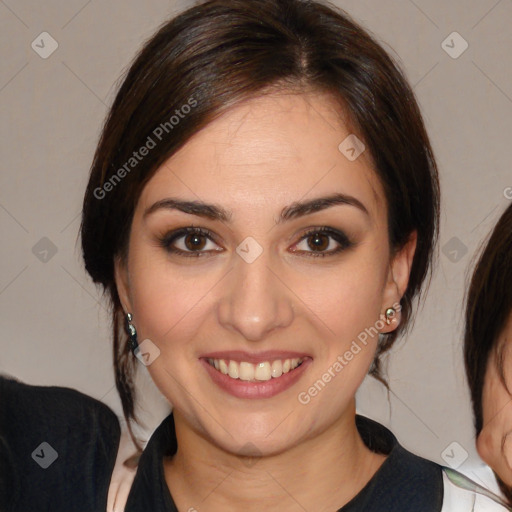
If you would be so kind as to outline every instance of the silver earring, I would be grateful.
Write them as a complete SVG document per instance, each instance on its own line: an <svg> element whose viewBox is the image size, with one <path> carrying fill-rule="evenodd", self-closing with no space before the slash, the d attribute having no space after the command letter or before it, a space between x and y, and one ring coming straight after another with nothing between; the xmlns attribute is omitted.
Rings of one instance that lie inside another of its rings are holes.
<svg viewBox="0 0 512 512"><path fill-rule="evenodd" d="M137 334L135 326L131 323L134 316L130 313L126 313L126 329L130 339L130 346L133 353L135 354L135 353L139 346L138 343Z"/></svg>
<svg viewBox="0 0 512 512"><path fill-rule="evenodd" d="M391 307L389 308L387 308L385 312L385 320L387 325L390 325L394 318L396 314L396 312L395 308Z"/></svg>

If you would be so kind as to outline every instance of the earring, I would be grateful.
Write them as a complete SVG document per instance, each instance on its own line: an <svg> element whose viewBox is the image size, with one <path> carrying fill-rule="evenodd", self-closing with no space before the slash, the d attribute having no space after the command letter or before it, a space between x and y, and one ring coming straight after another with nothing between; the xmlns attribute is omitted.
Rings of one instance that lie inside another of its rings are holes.
<svg viewBox="0 0 512 512"><path fill-rule="evenodd" d="M126 313L126 328L128 335L129 333L130 341L130 346L133 353L135 354L136 350L138 350L139 344L138 346L137 334L135 326L131 323L134 316L130 313Z"/></svg>
<svg viewBox="0 0 512 512"><path fill-rule="evenodd" d="M391 307L389 308L387 308L385 312L385 320L387 325L390 325L393 320L395 316L396 312L395 308Z"/></svg>

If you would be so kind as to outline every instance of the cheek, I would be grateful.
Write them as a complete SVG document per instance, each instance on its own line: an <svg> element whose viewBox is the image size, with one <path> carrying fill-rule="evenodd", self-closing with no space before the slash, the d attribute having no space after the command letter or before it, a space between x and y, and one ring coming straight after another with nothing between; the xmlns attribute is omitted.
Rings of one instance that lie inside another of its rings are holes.
<svg viewBox="0 0 512 512"><path fill-rule="evenodd" d="M384 281L384 272L374 261L366 265L358 258L356 264L340 265L336 270L310 273L307 278L297 276L293 284L294 290L308 308L329 327L327 334L333 335L339 340L350 340L365 330L375 326L381 312Z"/></svg>
<svg viewBox="0 0 512 512"><path fill-rule="evenodd" d="M499 463L502 456L502 442L506 434L512 430L512 398L508 393L504 387L497 372L493 366L493 361L490 360L488 366L482 397L483 428L478 437L476 445L479 454L484 461L492 466Z"/></svg>
<svg viewBox="0 0 512 512"><path fill-rule="evenodd" d="M134 248L130 262L132 300L136 317L137 326L145 337L153 338L161 343L167 343L171 340L183 338L184 332L190 332L196 330L200 325L204 312L212 298L212 291L222 279L222 273L218 270L198 272L192 268L171 266L163 251L156 255L151 251Z"/></svg>
<svg viewBox="0 0 512 512"><path fill-rule="evenodd" d="M177 267L170 264L163 251L148 250L145 246L134 246L131 251L130 266L130 277L133 307L136 312L136 324L140 335L161 344L192 337L197 334L204 322L213 320L215 305L219 300L230 300L223 292L231 278L226 267L210 263L203 264L201 273L194 264ZM382 293L384 285L384 268L364 253L356 258L347 258L346 264L338 264L329 268L324 264L300 266L286 270L281 276L285 286L276 279L275 286L293 303L296 314L315 326L319 338L328 340L332 350L339 350L365 332L375 335L382 306ZM333 347L332 340L336 341Z"/></svg>
<svg viewBox="0 0 512 512"><path fill-rule="evenodd" d="M476 441L476 445L477 451L479 455L485 463L492 467L493 465L493 459L492 455L494 451L493 444L493 437L490 429L483 429L479 435Z"/></svg>
<svg viewBox="0 0 512 512"><path fill-rule="evenodd" d="M316 339L315 350L318 358L312 378L312 384L320 381L321 396L314 403L322 409L321 417L325 420L327 413L323 404L331 403L333 416L353 396L366 375L375 355L380 330L384 326L377 323L381 310L383 280L383 273L374 262L374 265L340 268L335 272L313 275L309 274L308 279L297 280L292 286L305 305L303 309L308 324L313 328ZM314 388L312 396L317 396Z"/></svg>
<svg viewBox="0 0 512 512"><path fill-rule="evenodd" d="M512 397L507 391L495 367L494 359L490 359L488 363L482 393L482 408L484 429L491 428L495 430L500 426L505 427L508 425L512 429L512 409L511 405L512 401Z"/></svg>
<svg viewBox="0 0 512 512"><path fill-rule="evenodd" d="M512 485L512 443L511 434L505 436L503 429L496 426L493 428L485 427L477 438L476 445L477 451L482 460L494 470L498 474L502 481L508 485Z"/></svg>

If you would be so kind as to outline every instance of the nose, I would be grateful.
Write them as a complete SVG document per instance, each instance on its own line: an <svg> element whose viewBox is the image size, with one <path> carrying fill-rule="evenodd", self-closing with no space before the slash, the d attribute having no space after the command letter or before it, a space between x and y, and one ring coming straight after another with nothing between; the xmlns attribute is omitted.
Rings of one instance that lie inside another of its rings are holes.
<svg viewBox="0 0 512 512"><path fill-rule="evenodd" d="M294 319L293 294L272 269L269 265L269 260L265 255L265 251L254 262L248 263L236 255L233 269L230 273L221 297L218 302L217 312L219 323L224 327L237 332L249 341L258 341L263 339L272 331L289 326Z"/></svg>

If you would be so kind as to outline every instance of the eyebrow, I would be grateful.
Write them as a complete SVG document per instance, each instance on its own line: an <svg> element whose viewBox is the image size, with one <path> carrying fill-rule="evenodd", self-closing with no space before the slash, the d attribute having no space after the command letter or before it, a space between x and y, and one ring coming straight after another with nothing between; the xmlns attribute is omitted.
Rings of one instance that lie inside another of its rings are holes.
<svg viewBox="0 0 512 512"><path fill-rule="evenodd" d="M339 205L348 205L356 208L369 216L369 212L362 202L352 196L340 193L336 193L328 196L320 197L305 201L297 201L283 208L276 223L277 224L327 209L327 208ZM210 204L199 201L194 201L182 200L174 198L166 198L156 202L144 211L143 218L161 209L170 210L177 210L188 214L229 223L232 217L232 212L214 204Z"/></svg>

